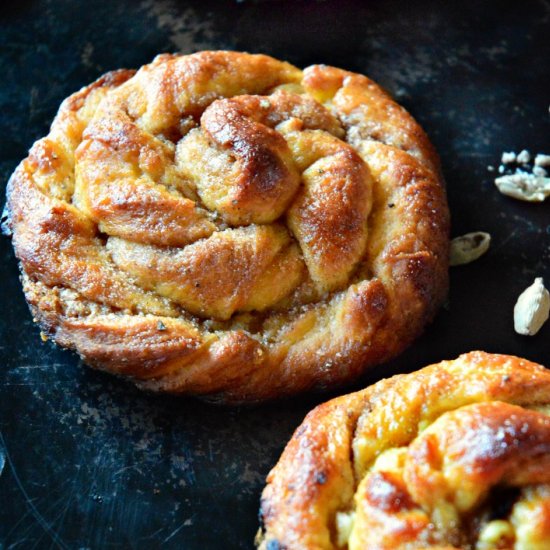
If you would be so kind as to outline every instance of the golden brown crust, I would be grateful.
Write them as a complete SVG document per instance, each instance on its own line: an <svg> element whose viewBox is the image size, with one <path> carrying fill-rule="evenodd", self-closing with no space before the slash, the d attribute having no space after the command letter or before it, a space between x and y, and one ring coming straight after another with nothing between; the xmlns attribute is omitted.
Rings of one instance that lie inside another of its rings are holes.
<svg viewBox="0 0 550 550"><path fill-rule="evenodd" d="M444 188L436 154L418 123L367 77L329 67L313 65L304 71L266 56L227 52L203 52L187 56L163 55L138 71L112 72L64 101L48 136L37 142L12 176L8 189L8 206L15 250L21 264L25 294L37 320L54 341L76 350L90 365L133 378L140 386L151 390L193 394L224 402L256 401L345 383L373 365L394 357L419 334L444 299L447 287L449 220Z"/></svg>
<svg viewBox="0 0 550 550"><path fill-rule="evenodd" d="M540 365L512 356L472 352L409 374L383 380L361 391L334 399L311 411L288 443L278 463L270 473L262 496L261 511L263 530L258 542L260 548L309 549L351 548L356 549L461 548L495 549L500 548L542 549L550 546L550 372Z"/></svg>

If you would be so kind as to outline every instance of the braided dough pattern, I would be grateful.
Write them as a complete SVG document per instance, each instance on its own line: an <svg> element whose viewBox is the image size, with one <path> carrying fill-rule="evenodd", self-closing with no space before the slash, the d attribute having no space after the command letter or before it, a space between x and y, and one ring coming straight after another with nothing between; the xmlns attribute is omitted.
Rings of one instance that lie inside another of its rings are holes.
<svg viewBox="0 0 550 550"><path fill-rule="evenodd" d="M140 386L155 390L197 394L224 401L259 400L338 384L354 378L367 367L395 356L418 335L443 300L447 284L448 211L437 158L423 131L411 117L367 77L325 66L311 66L304 71L266 56L227 52L203 52L187 56L162 55L136 72L125 70L110 73L64 101L47 137L36 142L9 182L8 206L16 253L21 262L25 294L40 325L57 343L77 350L88 364L134 379Z"/></svg>
<svg viewBox="0 0 550 550"><path fill-rule="evenodd" d="M515 357L474 352L411 373L383 380L364 390L329 401L309 413L288 444L280 460L270 474L262 498L262 513L265 530L259 548L327 549L331 548L374 549L460 548L485 550L501 548L534 550L550 548L550 371L539 365Z"/></svg>

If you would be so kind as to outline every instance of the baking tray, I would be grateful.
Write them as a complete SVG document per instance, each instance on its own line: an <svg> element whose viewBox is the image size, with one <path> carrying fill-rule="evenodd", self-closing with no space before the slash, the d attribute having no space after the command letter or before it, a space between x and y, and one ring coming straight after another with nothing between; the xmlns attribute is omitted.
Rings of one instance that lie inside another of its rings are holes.
<svg viewBox="0 0 550 550"><path fill-rule="evenodd" d="M454 235L481 229L494 236L490 252L474 264L452 269L449 302L423 336L396 361L368 373L352 390L386 375L413 370L472 349L515 354L550 365L550 324L534 337L522 337L513 332L512 311L517 295L539 275L550 281L550 204L525 204L498 194L487 166L497 167L503 150L549 152L550 10L548 2L467 1L458 3L394 1L376 2L208 2L79 0L6 1L0 9L0 179L2 187L35 139L44 136L61 100L108 69L142 66L160 52L226 48L267 53L302 66L322 62L368 74L389 90L424 126L441 154L447 184ZM140 549L169 548L251 548L257 526L258 503L265 476L307 411L329 395L308 396L252 408L218 408L190 399L142 394L125 382L83 367L76 355L41 341L24 301L9 238L1 238L0 291L2 310L0 325L0 548Z"/></svg>

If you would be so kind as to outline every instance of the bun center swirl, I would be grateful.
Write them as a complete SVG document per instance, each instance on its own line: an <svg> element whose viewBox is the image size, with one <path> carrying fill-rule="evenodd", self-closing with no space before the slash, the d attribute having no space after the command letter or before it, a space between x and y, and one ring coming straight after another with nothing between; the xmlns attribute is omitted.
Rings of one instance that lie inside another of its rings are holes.
<svg viewBox="0 0 550 550"><path fill-rule="evenodd" d="M226 320L236 312L261 311L276 305L300 287L308 287L310 300L345 286L367 247L367 221L372 205L372 183L368 167L355 150L343 140L346 134L337 118L313 98L303 96L304 90L296 84L292 93L283 87L268 95L243 95L215 100L202 111L193 103L180 113L177 125L182 137L175 132L173 119L166 128L156 125L153 131L131 113L136 111L131 94L116 94L102 105L86 131L76 154L76 202L108 237L106 245L116 265L137 280L141 286L171 300L196 316Z"/></svg>
<svg viewBox="0 0 550 550"><path fill-rule="evenodd" d="M473 523L470 515L484 516L481 507L494 487L522 488L550 482L550 417L542 413L506 403L496 401L469 405L443 415L412 442L409 446L391 450L379 456L368 475L363 479L357 491L356 526L349 543L351 548L361 547L364 540L380 540L384 548L399 547L421 541L426 547L444 545L460 548L504 548L503 544L513 543L514 536L502 531L511 529L502 518L495 518L492 523L486 519L482 528ZM488 541L491 531L501 531L500 545L491 546Z"/></svg>

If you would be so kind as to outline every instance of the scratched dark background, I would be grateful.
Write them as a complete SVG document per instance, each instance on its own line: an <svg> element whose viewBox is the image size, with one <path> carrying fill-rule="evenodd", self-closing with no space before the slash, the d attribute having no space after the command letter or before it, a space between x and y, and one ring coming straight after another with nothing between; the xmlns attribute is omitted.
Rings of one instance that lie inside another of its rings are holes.
<svg viewBox="0 0 550 550"><path fill-rule="evenodd" d="M375 370L362 383L396 372L405 371L476 348L526 356L550 366L550 322L535 338L521 337L513 332L512 311L517 295L538 275L550 282L550 204L524 204L499 195L487 166L497 167L502 151L550 152L550 40L550 2L465 1L460 3L395 1L365 2L207 2L83 0L3 1L0 12L0 182L2 186L35 139L44 135L61 100L105 71L121 67L137 67L151 60L157 52L226 48L269 53L302 66L319 61L367 73L391 91L424 125L442 155L453 221L453 235L481 229L493 234L492 250L476 264L452 269L450 301L417 344L392 364ZM23 299L10 240L0 238L0 549L67 548L73 549L250 548L257 526L257 509L264 478L305 413L325 396L311 396L249 409L217 409L194 400L144 395L125 383L83 367L76 356L41 341Z"/></svg>

